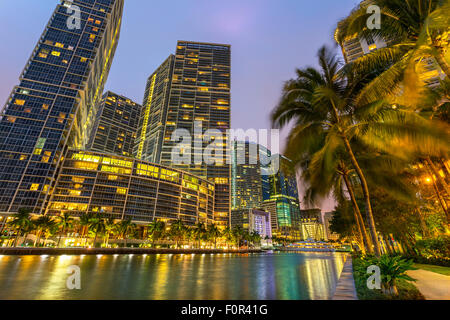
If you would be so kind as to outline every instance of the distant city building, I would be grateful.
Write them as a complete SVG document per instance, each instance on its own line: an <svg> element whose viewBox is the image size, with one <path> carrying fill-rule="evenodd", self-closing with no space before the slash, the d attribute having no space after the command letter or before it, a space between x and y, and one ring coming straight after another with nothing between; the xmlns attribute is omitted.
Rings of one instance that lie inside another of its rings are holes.
<svg viewBox="0 0 450 320"><path fill-rule="evenodd" d="M305 210L300 210L301 232L302 240L310 240L321 241L326 240L325 230L322 218L321 209L307 209Z"/></svg>
<svg viewBox="0 0 450 320"><path fill-rule="evenodd" d="M19 85L14 88L0 116L0 213L6 215L17 212L22 207L30 208L34 214L43 214L55 181L59 165L67 147L85 149L90 136L97 110L119 39L124 0L104 0L100 1L82 0L62 1L57 6L21 75ZM67 22L67 9L72 3L82 10L80 29L69 29Z"/></svg>
<svg viewBox="0 0 450 320"><path fill-rule="evenodd" d="M267 176L262 176L263 190L263 202L261 207L272 214L272 224L273 234L276 235L293 238L294 240L298 240L300 235L300 207L298 191L296 173L287 169L291 166L291 161L285 157L279 155L280 165L280 170L275 174Z"/></svg>
<svg viewBox="0 0 450 320"><path fill-rule="evenodd" d="M272 236L272 230L270 213L261 210L253 209L242 209L240 210L233 210L231 217L231 224L232 228L239 226L251 233L252 232L257 232L264 240L266 237L271 238Z"/></svg>
<svg viewBox="0 0 450 320"><path fill-rule="evenodd" d="M221 148L225 155L229 154L226 149L227 141L226 131L230 128L230 109L231 49L230 45L182 41L178 41L175 56L170 56L150 77L147 84L134 154L137 158L150 161L164 165L178 168L196 175L216 184L215 219L219 226L223 227L229 224L230 214L230 165L226 161L209 165L202 161L198 162L197 157L203 155L206 147L212 142L205 140L198 145L195 140L203 137L206 130L213 129L219 131L226 140L218 143L217 147ZM187 164L177 164L172 162L172 151L179 141L172 141L172 135L176 129L185 129L192 136L191 153L191 161Z"/></svg>
<svg viewBox="0 0 450 320"><path fill-rule="evenodd" d="M339 235L335 233L333 233L330 229L330 222L332 221L333 217L333 212L325 212L324 215L323 219L324 221L324 226L325 230L326 240L331 240L335 241L339 240Z"/></svg>
<svg viewBox="0 0 450 320"><path fill-rule="evenodd" d="M132 219L134 223L147 224L155 219L170 222L181 219L186 225L194 225L198 223L213 224L214 204L214 184L187 173L160 165L150 163L132 158L108 155L102 153L70 150L62 164L60 173L46 213L53 214L68 213L73 216L79 216L85 213L101 213L103 217L108 217L116 219Z"/></svg>
<svg viewBox="0 0 450 320"><path fill-rule="evenodd" d="M118 155L131 156L133 152L140 113L142 107L129 99L111 92L107 92L103 97L100 103L96 117L93 130L87 148L88 150L97 151Z"/></svg>
<svg viewBox="0 0 450 320"><path fill-rule="evenodd" d="M232 160L231 173L231 209L234 210L260 208L263 201L263 186L262 167L260 159L260 152L265 156L270 155L270 151L266 148L260 145L251 142L233 141L232 144L231 156Z"/></svg>

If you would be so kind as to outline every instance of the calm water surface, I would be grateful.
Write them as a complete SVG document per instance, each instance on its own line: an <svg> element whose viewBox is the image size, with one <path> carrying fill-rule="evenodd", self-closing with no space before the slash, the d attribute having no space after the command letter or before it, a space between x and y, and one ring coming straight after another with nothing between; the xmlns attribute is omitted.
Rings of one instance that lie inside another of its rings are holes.
<svg viewBox="0 0 450 320"><path fill-rule="evenodd" d="M130 299L153 299L158 300L191 299L195 300L238 299L279 299L283 300L328 299L333 295L337 280L343 267L344 255L337 253L276 253L246 255L228 254L158 255L74 256L0 256L0 299ZM68 290L66 285L68 266L77 265L81 268L81 290Z"/></svg>

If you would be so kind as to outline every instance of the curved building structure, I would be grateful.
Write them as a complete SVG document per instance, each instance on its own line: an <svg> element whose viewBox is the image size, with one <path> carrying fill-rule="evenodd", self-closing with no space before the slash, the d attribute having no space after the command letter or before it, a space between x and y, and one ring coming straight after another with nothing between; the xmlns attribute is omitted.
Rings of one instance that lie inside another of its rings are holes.
<svg viewBox="0 0 450 320"><path fill-rule="evenodd" d="M47 214L55 215L67 212L74 216L79 216L85 213L101 213L105 218L124 219L130 219L136 223L146 224L155 219L167 221L172 221L180 219L187 225L193 225L200 222L211 224L214 220L214 205L215 187L213 183L176 169L131 158L89 151L69 150L61 166L60 172L47 209Z"/></svg>

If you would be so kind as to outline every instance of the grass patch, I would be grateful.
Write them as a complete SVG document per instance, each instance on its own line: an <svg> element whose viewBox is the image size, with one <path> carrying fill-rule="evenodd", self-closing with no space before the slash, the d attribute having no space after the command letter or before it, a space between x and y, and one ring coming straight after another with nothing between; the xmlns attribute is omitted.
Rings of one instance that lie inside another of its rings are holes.
<svg viewBox="0 0 450 320"><path fill-rule="evenodd" d="M448 267L439 266L426 264L414 264L414 267L424 270L440 274L448 276L450 276L450 268Z"/></svg>
<svg viewBox="0 0 450 320"><path fill-rule="evenodd" d="M393 296L384 294L381 290L374 289L372 290L367 287L367 282L366 278L355 271L355 265L359 265L357 264L360 263L358 258L353 258L353 272L357 294L359 300L425 300L425 298L416 287L414 284L406 280L401 279L397 280L397 287L399 294L398 296Z"/></svg>

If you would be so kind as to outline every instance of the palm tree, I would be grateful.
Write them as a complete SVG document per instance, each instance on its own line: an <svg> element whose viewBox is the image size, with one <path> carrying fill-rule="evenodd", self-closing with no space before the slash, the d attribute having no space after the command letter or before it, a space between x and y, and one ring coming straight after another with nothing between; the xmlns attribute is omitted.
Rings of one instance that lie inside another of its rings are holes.
<svg viewBox="0 0 450 320"><path fill-rule="evenodd" d="M222 237L224 238L227 245L227 249L229 248L229 244L234 240L234 235L232 229L230 227L226 227L222 232Z"/></svg>
<svg viewBox="0 0 450 320"><path fill-rule="evenodd" d="M127 241L128 235L132 230L134 228L134 224L131 221L131 219L124 219L126 220L122 220L118 223L117 228L118 235L124 240L124 244L126 248L127 245Z"/></svg>
<svg viewBox="0 0 450 320"><path fill-rule="evenodd" d="M210 224L207 229L207 234L210 239L213 239L214 247L215 248L217 248L217 238L220 237L221 233L220 231L215 224Z"/></svg>
<svg viewBox="0 0 450 320"><path fill-rule="evenodd" d="M369 41L380 38L388 42L389 46L375 50L350 64L362 71L370 72L378 68L384 71L381 75L373 80L363 91L359 98L364 98L367 102L376 100L389 94L398 93L399 85L404 79L408 80L410 85L418 82L417 69L423 67L423 61L432 57L444 73L450 78L450 71L449 62L446 52L448 48L447 40L450 23L450 4L448 0L384 0L374 0L360 5L344 20L340 24L337 34L337 41L342 45L345 40L356 36ZM370 5L377 5L381 10L382 28L370 30L366 26L368 17L366 8ZM413 94L409 96L410 100L415 92L409 91Z"/></svg>
<svg viewBox="0 0 450 320"><path fill-rule="evenodd" d="M105 222L103 218L102 218L100 214L96 214L92 216L91 217L89 221L89 225L88 227L90 232L94 233L93 247L97 246L96 245L96 241L99 233L101 233L105 231Z"/></svg>
<svg viewBox="0 0 450 320"><path fill-rule="evenodd" d="M180 218L179 220L177 220L170 225L170 234L176 242L176 249L178 249L178 244L180 240L184 237L185 231L185 227L183 222Z"/></svg>
<svg viewBox="0 0 450 320"><path fill-rule="evenodd" d="M79 223L79 224L81 227L80 235L83 239L84 237L84 246L86 246L86 236L88 232L89 227L91 218L93 217L93 214L91 213L84 213L80 216Z"/></svg>
<svg viewBox="0 0 450 320"><path fill-rule="evenodd" d="M56 223L53 219L53 218L47 215L43 215L41 216L35 220L33 220L33 222L35 226L36 234L36 238L33 246L40 245L40 238L43 233L47 236L48 235L50 235L46 232L48 231L55 227Z"/></svg>
<svg viewBox="0 0 450 320"><path fill-rule="evenodd" d="M148 234L151 238L152 240L152 247L154 247L155 241L161 239L166 229L166 226L164 222L163 221L155 220L148 226Z"/></svg>
<svg viewBox="0 0 450 320"><path fill-rule="evenodd" d="M106 218L104 222L105 237L104 244L107 248L109 242L110 234L115 232L117 229L117 224L116 224L114 219L112 218Z"/></svg>
<svg viewBox="0 0 450 320"><path fill-rule="evenodd" d="M197 223L197 224L194 228L194 239L197 240L198 244L198 248L200 248L200 244L202 240L204 240L206 234L206 230L204 224L202 223Z"/></svg>
<svg viewBox="0 0 450 320"><path fill-rule="evenodd" d="M22 231L28 228L32 225L31 216L31 210L26 208L20 208L12 221L8 223L10 227L15 228L17 233L16 235L13 246L17 246L17 241Z"/></svg>
<svg viewBox="0 0 450 320"><path fill-rule="evenodd" d="M70 215L70 214L66 212L58 217L58 219L57 224L60 229L61 227L61 231L58 238L57 247L61 246L60 245L61 238L65 231L73 226L73 219Z"/></svg>
<svg viewBox="0 0 450 320"><path fill-rule="evenodd" d="M238 248L240 248L241 244L241 240L244 238L245 232L241 225L239 225L233 228L233 233L236 240L237 240Z"/></svg>
<svg viewBox="0 0 450 320"><path fill-rule="evenodd" d="M285 156L294 158L297 166L321 156L326 161L331 161L340 150L345 150L345 155L357 175L364 196L366 217L370 231L376 255L381 254L370 198L370 194L367 179L354 152L355 143L373 149L394 154L399 157L409 157L411 152L417 152L417 148L432 153L448 149L447 133L438 123L429 121L414 113L406 111L402 108L393 108L383 100L367 105L357 105L355 99L364 87L377 74L362 75L351 69L340 72L340 62L330 50L324 47L318 51L320 70L312 68L297 70L297 79L286 82L281 101L272 114L273 126L283 127L294 120L294 126L290 134ZM403 145L400 150L398 144Z"/></svg>

